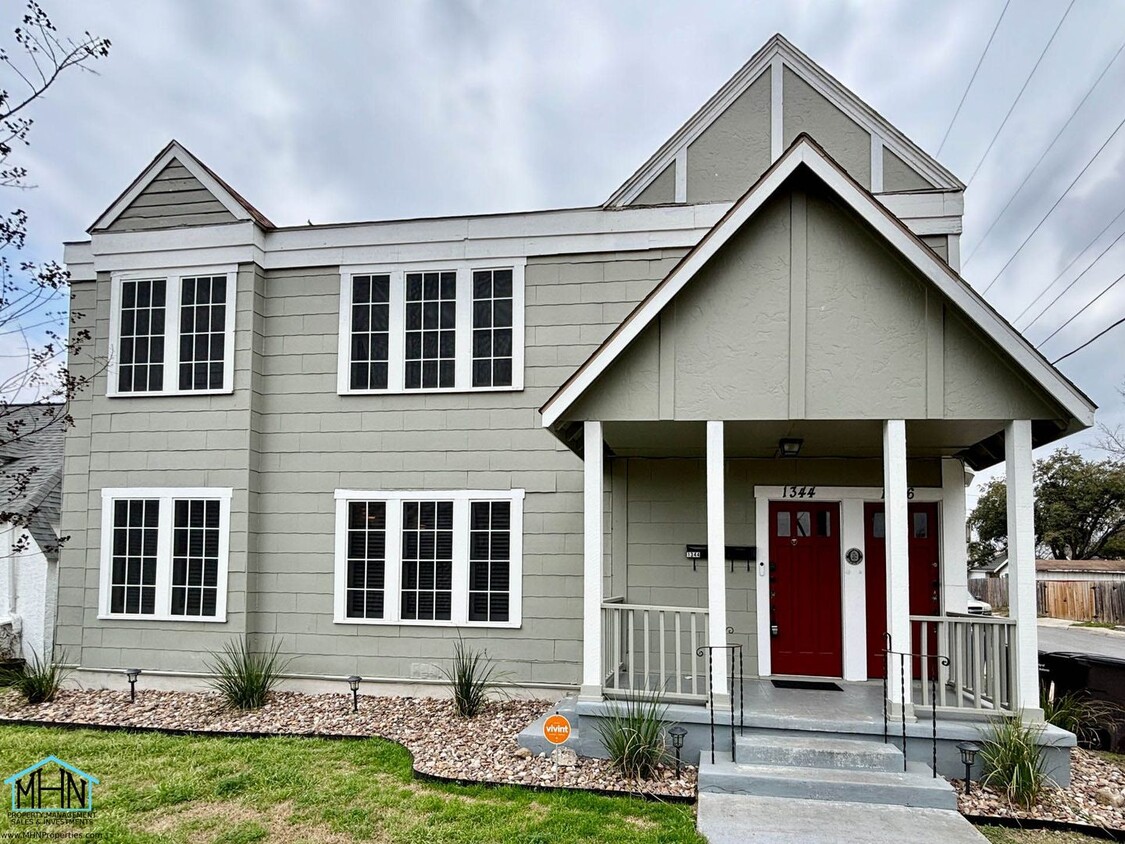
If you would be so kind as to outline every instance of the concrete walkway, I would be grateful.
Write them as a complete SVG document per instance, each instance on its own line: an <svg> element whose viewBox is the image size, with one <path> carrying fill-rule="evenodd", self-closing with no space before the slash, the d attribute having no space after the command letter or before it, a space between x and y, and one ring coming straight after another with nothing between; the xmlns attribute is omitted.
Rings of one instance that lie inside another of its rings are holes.
<svg viewBox="0 0 1125 844"><path fill-rule="evenodd" d="M933 844L981 844L987 840L956 811L875 804L701 793L698 799L698 831L712 844L826 844L860 842L867 844Z"/></svg>

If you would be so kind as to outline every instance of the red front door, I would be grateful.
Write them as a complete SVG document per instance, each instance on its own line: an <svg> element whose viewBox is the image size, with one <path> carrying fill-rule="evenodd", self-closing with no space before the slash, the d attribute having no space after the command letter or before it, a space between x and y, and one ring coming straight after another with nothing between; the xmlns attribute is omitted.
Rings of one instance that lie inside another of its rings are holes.
<svg viewBox="0 0 1125 844"><path fill-rule="evenodd" d="M770 535L769 539L772 673L781 674L838 677L842 675L842 630L839 504L829 502L770 502Z"/></svg>
<svg viewBox="0 0 1125 844"><path fill-rule="evenodd" d="M938 615L940 611L940 587L939 544L936 503L910 503L908 507L909 611L911 615ZM884 634L887 628L885 532L884 507L883 503L869 503L865 505L866 609L868 664L868 677L881 677L883 673ZM920 642L911 642L910 652L921 653ZM929 643L928 653L936 653L936 638ZM896 641L894 649L900 651L905 649ZM914 672L918 676L919 667L916 661Z"/></svg>

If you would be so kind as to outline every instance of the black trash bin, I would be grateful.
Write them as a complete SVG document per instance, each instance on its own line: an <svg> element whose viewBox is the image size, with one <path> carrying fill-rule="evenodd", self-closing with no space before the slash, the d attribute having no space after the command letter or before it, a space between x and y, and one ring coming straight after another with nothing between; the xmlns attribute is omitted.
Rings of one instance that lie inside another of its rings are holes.
<svg viewBox="0 0 1125 844"><path fill-rule="evenodd" d="M1125 711L1125 659L1085 653L1067 652L1039 652L1040 678L1044 690L1048 690L1053 682L1055 698L1068 694L1083 694L1092 700L1104 702L1121 710L1117 715L1118 729L1098 729L1104 747L1119 752L1125 751Z"/></svg>

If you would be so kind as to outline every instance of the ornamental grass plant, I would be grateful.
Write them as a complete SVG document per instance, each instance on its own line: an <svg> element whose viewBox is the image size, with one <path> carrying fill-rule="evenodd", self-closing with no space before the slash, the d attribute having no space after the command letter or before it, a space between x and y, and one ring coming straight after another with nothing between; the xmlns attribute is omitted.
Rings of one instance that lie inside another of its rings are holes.
<svg viewBox="0 0 1125 844"><path fill-rule="evenodd" d="M1039 741L1043 733L1043 726L1025 724L1021 716L1017 715L994 721L990 726L990 733L982 743L981 756L983 769L982 784L1003 792L1010 802L1028 808L1033 804L1049 781L1045 771L1044 750Z"/></svg>
<svg viewBox="0 0 1125 844"><path fill-rule="evenodd" d="M664 759L667 753L665 734L665 716L668 709L657 690L629 696L621 706L612 706L606 716L596 719L595 728L612 763L625 776L631 779L649 779L654 773L656 768Z"/></svg>
<svg viewBox="0 0 1125 844"><path fill-rule="evenodd" d="M21 667L4 671L0 684L14 689L25 698L28 704L38 704L53 701L69 671L61 663L42 660L36 652L32 651L31 660ZM65 663L65 652L59 656Z"/></svg>
<svg viewBox="0 0 1125 844"><path fill-rule="evenodd" d="M221 651L211 653L207 664L211 674L208 684L223 696L229 707L243 710L258 709L264 705L269 694L279 681L290 660L280 657L281 640L273 641L267 650L261 652L251 651L245 638L240 638L226 644Z"/></svg>

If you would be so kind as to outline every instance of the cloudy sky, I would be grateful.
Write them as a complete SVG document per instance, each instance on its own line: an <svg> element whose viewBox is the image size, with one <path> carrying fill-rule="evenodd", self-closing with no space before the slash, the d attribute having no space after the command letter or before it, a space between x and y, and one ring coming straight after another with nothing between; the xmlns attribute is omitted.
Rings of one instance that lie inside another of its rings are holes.
<svg viewBox="0 0 1125 844"><path fill-rule="evenodd" d="M988 291L988 299L1013 320L1050 284L1054 287L1015 323L1022 328L1125 229L1125 152L1125 72L1125 28L1125 7L1117 0L1011 0L957 119L951 123L1005 0L957 2L598 2L408 2L217 0L40 0L65 34L88 30L113 40L112 54L91 73L70 72L37 107L32 145L21 156L38 188L18 196L32 218L32 254L59 258L61 240L82 238L85 229L170 138L177 138L279 224L488 212L597 204L601 202L775 32L781 32L928 151L969 182L962 250L970 283ZM1060 365L1101 407L1104 422L1125 422L1118 386L1125 379L1124 326ZM1125 271L1125 236L1027 331L1039 343ZM1125 285L1122 281L1042 347L1051 360L1064 354L1125 314ZM1085 96L1086 101L998 222L992 224ZM22 3L6 0L0 8L3 31L15 24ZM1044 217L1087 163L1090 167L1044 221Z"/></svg>

